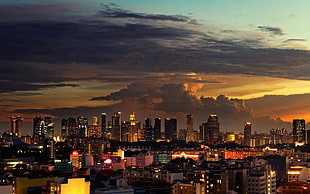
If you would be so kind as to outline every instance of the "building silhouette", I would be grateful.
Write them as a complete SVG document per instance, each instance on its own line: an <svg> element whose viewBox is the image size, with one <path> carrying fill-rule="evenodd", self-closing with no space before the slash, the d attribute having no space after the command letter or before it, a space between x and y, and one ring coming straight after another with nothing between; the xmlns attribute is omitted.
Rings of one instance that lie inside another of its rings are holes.
<svg viewBox="0 0 310 194"><path fill-rule="evenodd" d="M23 119L25 119L21 116L20 115L16 116L12 116L11 119L11 133L15 134L16 136L21 137L22 135L22 129Z"/></svg>
<svg viewBox="0 0 310 194"><path fill-rule="evenodd" d="M173 118L165 118L165 139L170 140L177 140L177 119Z"/></svg>
<svg viewBox="0 0 310 194"><path fill-rule="evenodd" d="M303 119L294 119L293 122L293 128L294 142L300 142L298 143L305 142L306 140L306 135L305 124L305 120Z"/></svg>
<svg viewBox="0 0 310 194"><path fill-rule="evenodd" d="M157 140L162 139L161 134L161 118L155 118L154 129L154 139Z"/></svg>
<svg viewBox="0 0 310 194"><path fill-rule="evenodd" d="M212 145L216 143L219 139L219 127L218 116L214 114L210 114L208 118L208 122L203 124L204 140L205 143L209 145Z"/></svg>

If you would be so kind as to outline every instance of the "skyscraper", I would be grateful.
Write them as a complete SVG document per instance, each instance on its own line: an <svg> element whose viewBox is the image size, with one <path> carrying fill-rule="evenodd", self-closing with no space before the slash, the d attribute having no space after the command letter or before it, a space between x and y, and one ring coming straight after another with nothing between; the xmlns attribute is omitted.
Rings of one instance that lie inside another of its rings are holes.
<svg viewBox="0 0 310 194"><path fill-rule="evenodd" d="M77 135L77 122L75 118L69 117L68 120L68 136L72 137Z"/></svg>
<svg viewBox="0 0 310 194"><path fill-rule="evenodd" d="M212 145L216 143L219 139L219 127L218 116L214 114L210 114L212 115L209 115L208 122L203 124L204 126L205 139L205 143Z"/></svg>
<svg viewBox="0 0 310 194"><path fill-rule="evenodd" d="M165 118L165 139L170 140L177 140L177 119L173 118Z"/></svg>
<svg viewBox="0 0 310 194"><path fill-rule="evenodd" d="M54 122L53 122L51 117L44 117L44 131L45 139L52 139L54 136Z"/></svg>
<svg viewBox="0 0 310 194"><path fill-rule="evenodd" d="M101 123L102 133L102 137L107 138L107 132L108 134L107 125L107 119L106 121L107 114L105 113L101 113Z"/></svg>
<svg viewBox="0 0 310 194"><path fill-rule="evenodd" d="M43 144L44 136L45 138L44 133L44 121L42 117L35 117L33 120L33 138L34 142L32 143L39 144Z"/></svg>
<svg viewBox="0 0 310 194"><path fill-rule="evenodd" d="M193 129L194 121L194 116L192 114L188 114L187 117L186 124L187 128L186 133L186 142L194 142L196 141L195 136Z"/></svg>
<svg viewBox="0 0 310 194"><path fill-rule="evenodd" d="M68 136L68 120L66 119L62 119L61 122L61 137L64 138Z"/></svg>
<svg viewBox="0 0 310 194"><path fill-rule="evenodd" d="M154 129L154 139L156 140L161 139L161 118L155 118Z"/></svg>
<svg viewBox="0 0 310 194"><path fill-rule="evenodd" d="M135 117L135 113L133 112L131 112L129 118L130 125L129 130L129 142L134 142L138 141L138 133L136 123Z"/></svg>
<svg viewBox="0 0 310 194"><path fill-rule="evenodd" d="M293 128L294 142L300 142L298 143L305 142L306 140L306 135L305 124L305 120L303 119L294 119L293 122Z"/></svg>
<svg viewBox="0 0 310 194"><path fill-rule="evenodd" d="M245 122L244 125L244 136L243 145L250 146L251 146L251 142L250 144L251 140L251 122Z"/></svg>
<svg viewBox="0 0 310 194"><path fill-rule="evenodd" d="M79 137L83 137L87 136L88 124L88 119L86 117L82 116L78 116L77 119L78 128L78 132L77 136Z"/></svg>
<svg viewBox="0 0 310 194"><path fill-rule="evenodd" d="M145 118L144 124L143 128L145 132L145 140L148 141L153 141L154 139L153 127L152 126L151 119L149 118Z"/></svg>
<svg viewBox="0 0 310 194"><path fill-rule="evenodd" d="M22 133L22 122L24 118L22 116L18 115L17 117L13 116L11 118L11 132L19 137L21 137Z"/></svg>
<svg viewBox="0 0 310 194"><path fill-rule="evenodd" d="M121 112L114 112L112 118L112 122L111 135L111 139L113 140L120 141L121 139Z"/></svg>

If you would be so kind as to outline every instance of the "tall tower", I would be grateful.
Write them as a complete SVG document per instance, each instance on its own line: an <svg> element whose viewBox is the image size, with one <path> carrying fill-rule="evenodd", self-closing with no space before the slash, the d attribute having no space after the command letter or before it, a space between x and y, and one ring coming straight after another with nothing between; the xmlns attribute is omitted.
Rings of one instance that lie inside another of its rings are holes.
<svg viewBox="0 0 310 194"><path fill-rule="evenodd" d="M212 115L209 115L208 122L204 124L205 142L206 143L210 145L214 144L218 141L219 137L219 127L218 116L214 114L210 114Z"/></svg>
<svg viewBox="0 0 310 194"><path fill-rule="evenodd" d="M111 135L111 139L113 140L120 141L121 139L121 131L120 133L121 127L121 112L114 112L112 118L112 122Z"/></svg>
<svg viewBox="0 0 310 194"><path fill-rule="evenodd" d="M165 139L170 140L177 140L177 119L173 118L165 118Z"/></svg>
<svg viewBox="0 0 310 194"><path fill-rule="evenodd" d="M75 118L69 117L68 120L68 136L76 136L77 134L77 122Z"/></svg>
<svg viewBox="0 0 310 194"><path fill-rule="evenodd" d="M305 120L303 119L294 119L293 122L293 128L294 142L300 142L298 143L304 142L306 141L306 137L305 124Z"/></svg>
<svg viewBox="0 0 310 194"><path fill-rule="evenodd" d="M152 126L151 119L149 118L145 118L144 125L143 127L145 132L145 137L146 141L153 141L154 139L154 135Z"/></svg>
<svg viewBox="0 0 310 194"><path fill-rule="evenodd" d="M68 120L63 118L61 121L61 137L64 138L68 136Z"/></svg>
<svg viewBox="0 0 310 194"><path fill-rule="evenodd" d="M156 140L161 139L161 118L155 118L154 129L154 139Z"/></svg>
<svg viewBox="0 0 310 194"><path fill-rule="evenodd" d="M251 146L251 142L250 144L251 138L251 122L245 122L244 125L244 140L243 144L249 146Z"/></svg>
<svg viewBox="0 0 310 194"><path fill-rule="evenodd" d="M13 134L17 134L18 137L21 137L22 133L22 122L24 118L19 115L17 117L13 116L11 118L11 131Z"/></svg>
<svg viewBox="0 0 310 194"><path fill-rule="evenodd" d="M54 124L51 117L44 117L44 131L45 139L52 139L54 136Z"/></svg>
<svg viewBox="0 0 310 194"><path fill-rule="evenodd" d="M42 117L35 117L33 120L33 138L34 142L32 143L37 144L43 144L44 136L45 138L44 133L44 125L45 127L44 121Z"/></svg>
<svg viewBox="0 0 310 194"><path fill-rule="evenodd" d="M194 117L192 114L188 114L187 116L186 125L187 127L186 142L194 142L196 141L195 136L193 129Z"/></svg>
<svg viewBox="0 0 310 194"><path fill-rule="evenodd" d="M102 137L106 138L108 132L107 129L107 122L106 117L107 119L107 114L103 112L102 114L101 112L101 121L102 133Z"/></svg>
<svg viewBox="0 0 310 194"><path fill-rule="evenodd" d="M138 133L136 123L135 117L135 113L133 112L131 112L129 118L130 125L129 132L129 142L134 142L138 141L137 136L138 138Z"/></svg>
<svg viewBox="0 0 310 194"><path fill-rule="evenodd" d="M77 116L78 132L77 136L79 137L83 137L87 136L88 124L88 120L87 118L83 116L79 116L78 118Z"/></svg>

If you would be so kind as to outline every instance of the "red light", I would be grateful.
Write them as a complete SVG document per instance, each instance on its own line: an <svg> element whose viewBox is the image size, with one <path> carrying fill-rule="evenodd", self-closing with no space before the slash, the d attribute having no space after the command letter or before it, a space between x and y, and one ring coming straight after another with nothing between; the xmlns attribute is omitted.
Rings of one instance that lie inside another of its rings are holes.
<svg viewBox="0 0 310 194"><path fill-rule="evenodd" d="M79 153L79 152L75 150L75 151L72 152L73 155L78 155Z"/></svg>

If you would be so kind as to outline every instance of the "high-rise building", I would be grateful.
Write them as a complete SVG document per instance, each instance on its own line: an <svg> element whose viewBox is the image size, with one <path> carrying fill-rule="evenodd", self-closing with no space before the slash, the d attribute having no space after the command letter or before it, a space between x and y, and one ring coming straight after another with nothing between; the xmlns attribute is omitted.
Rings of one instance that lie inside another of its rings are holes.
<svg viewBox="0 0 310 194"><path fill-rule="evenodd" d="M194 133L194 116L192 114L188 114L187 116L186 125L187 126L186 130L187 128L186 133L186 142L194 142L198 141L196 139L196 137Z"/></svg>
<svg viewBox="0 0 310 194"><path fill-rule="evenodd" d="M71 136L76 136L77 134L77 122L75 118L69 117L68 120L68 136L73 137Z"/></svg>
<svg viewBox="0 0 310 194"><path fill-rule="evenodd" d="M44 117L44 131L45 139L52 139L54 136L54 122L53 122L51 117Z"/></svg>
<svg viewBox="0 0 310 194"><path fill-rule="evenodd" d="M204 127L204 131L205 143L211 145L215 144L219 139L219 127L218 116L214 114L210 114L212 115L209 115L208 122L203 124Z"/></svg>
<svg viewBox="0 0 310 194"><path fill-rule="evenodd" d="M111 134L111 139L113 140L120 141L121 139L121 112L114 112L112 117L112 121L111 125L112 123Z"/></svg>
<svg viewBox="0 0 310 194"><path fill-rule="evenodd" d="M44 128L45 124L44 123L44 119L41 117L35 117L33 120L33 138L34 144L43 144L43 141L45 137L44 134Z"/></svg>
<svg viewBox="0 0 310 194"><path fill-rule="evenodd" d="M165 139L170 140L177 140L177 119L173 118L165 118Z"/></svg>
<svg viewBox="0 0 310 194"><path fill-rule="evenodd" d="M154 138L155 140L162 139L161 134L161 118L155 118L154 129Z"/></svg>
<svg viewBox="0 0 310 194"><path fill-rule="evenodd" d="M77 119L78 128L78 132L77 136L79 137L83 137L87 136L88 124L88 119L86 117L82 116L78 116Z"/></svg>
<svg viewBox="0 0 310 194"><path fill-rule="evenodd" d="M62 138L66 138L68 135L68 120L66 119L62 119L61 122L61 136Z"/></svg>
<svg viewBox="0 0 310 194"><path fill-rule="evenodd" d="M250 146L251 138L252 138L251 133L251 122L245 122L244 125L244 139L243 144L249 146Z"/></svg>
<svg viewBox="0 0 310 194"><path fill-rule="evenodd" d="M134 142L138 141L138 130L136 125L135 114L134 112L131 112L129 118L130 125L129 130L129 142Z"/></svg>
<svg viewBox="0 0 310 194"><path fill-rule="evenodd" d="M22 122L24 118L22 116L18 115L19 116L12 116L11 119L11 132L19 137L23 136L22 135Z"/></svg>
<svg viewBox="0 0 310 194"><path fill-rule="evenodd" d="M107 119L106 121L107 114L105 113L101 113L101 123L102 133L102 137L107 138L107 132L108 134L107 125Z"/></svg>
<svg viewBox="0 0 310 194"><path fill-rule="evenodd" d="M93 118L93 122L91 126L90 124L87 128L87 137L91 137L100 138L102 137L102 125L99 125L99 118L95 116Z"/></svg>
<svg viewBox="0 0 310 194"><path fill-rule="evenodd" d="M305 124L305 120L303 119L294 119L293 122L293 128L294 142L298 142L301 143L306 141L306 135Z"/></svg>
<svg viewBox="0 0 310 194"><path fill-rule="evenodd" d="M143 130L144 128L145 134L145 140L148 141L153 141L154 139L154 134L152 125L151 120L150 118L145 118L144 123Z"/></svg>

